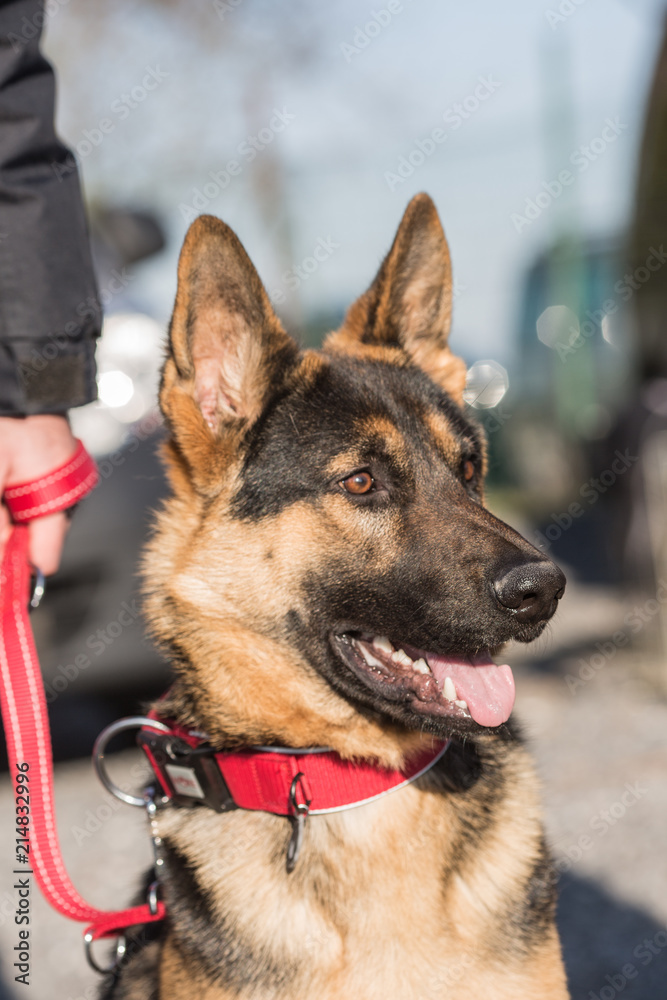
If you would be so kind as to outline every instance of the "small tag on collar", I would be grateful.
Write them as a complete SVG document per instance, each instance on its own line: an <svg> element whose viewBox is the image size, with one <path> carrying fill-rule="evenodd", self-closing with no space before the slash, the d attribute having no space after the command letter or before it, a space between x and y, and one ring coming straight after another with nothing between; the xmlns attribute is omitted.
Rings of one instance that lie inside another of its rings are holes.
<svg viewBox="0 0 667 1000"><path fill-rule="evenodd" d="M238 808L215 760L215 752L212 748L202 747L193 748L185 741L169 733L161 733L144 730L137 737L138 742L145 752L163 788L176 806L206 805L218 812L226 812Z"/></svg>
<svg viewBox="0 0 667 1000"><path fill-rule="evenodd" d="M197 776L195 769L191 767L166 763L164 766L164 770L168 776L173 787L179 795L202 800L206 799L206 794L202 788Z"/></svg>

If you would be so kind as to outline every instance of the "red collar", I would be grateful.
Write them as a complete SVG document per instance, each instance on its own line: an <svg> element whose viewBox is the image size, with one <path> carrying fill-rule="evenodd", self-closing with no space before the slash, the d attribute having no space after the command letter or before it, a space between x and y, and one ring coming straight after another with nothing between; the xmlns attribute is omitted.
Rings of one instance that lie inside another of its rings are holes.
<svg viewBox="0 0 667 1000"><path fill-rule="evenodd" d="M273 747L253 747L246 750L217 752L205 746L205 735L181 727L169 720L160 720L156 713L150 716L167 728L167 732L144 727L138 737L166 797L180 805L204 804L221 812L236 808L264 811L283 816L293 816L297 807L306 805L310 815L337 812L370 802L410 783L428 771L446 752L449 742L435 741L433 748L421 752L401 770L392 770L363 761L346 761L329 748L292 749Z"/></svg>

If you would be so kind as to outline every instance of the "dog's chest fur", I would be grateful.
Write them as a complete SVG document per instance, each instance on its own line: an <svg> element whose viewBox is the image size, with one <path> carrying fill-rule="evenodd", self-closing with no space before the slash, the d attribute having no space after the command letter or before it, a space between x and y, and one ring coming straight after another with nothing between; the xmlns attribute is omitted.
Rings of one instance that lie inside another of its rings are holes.
<svg viewBox="0 0 667 1000"><path fill-rule="evenodd" d="M291 829L285 819L264 813L240 811L220 815L206 809L169 809L160 814L160 830L165 842L165 899L174 923L150 963L153 982L159 978L160 1000L176 1000L186 994L212 1000L227 998L363 998L367 1000L492 997L528 996L533 963L541 963L557 942L544 934L552 920L554 892L543 844L535 779L522 745L510 742L486 753L455 743L431 774L379 801L334 815L311 817L300 861L291 876L285 872L285 852ZM129 966L128 991L113 997L145 1000L151 992L131 992L141 984ZM553 983L553 996L562 996L563 982ZM137 955L137 973L148 956ZM547 982L539 997L552 996Z"/></svg>

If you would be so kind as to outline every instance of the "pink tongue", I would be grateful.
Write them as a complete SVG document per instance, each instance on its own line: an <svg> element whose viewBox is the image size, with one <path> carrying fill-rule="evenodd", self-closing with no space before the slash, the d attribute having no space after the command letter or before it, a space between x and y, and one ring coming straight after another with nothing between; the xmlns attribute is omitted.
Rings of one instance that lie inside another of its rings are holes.
<svg viewBox="0 0 667 1000"><path fill-rule="evenodd" d="M514 704L515 696L515 687L511 668L507 665L496 665L486 653L472 658L444 657L428 653L426 657L429 666L440 687L444 686L445 678L449 675L455 686L458 700L466 700L471 717L480 725L491 727L500 725L509 718Z"/></svg>

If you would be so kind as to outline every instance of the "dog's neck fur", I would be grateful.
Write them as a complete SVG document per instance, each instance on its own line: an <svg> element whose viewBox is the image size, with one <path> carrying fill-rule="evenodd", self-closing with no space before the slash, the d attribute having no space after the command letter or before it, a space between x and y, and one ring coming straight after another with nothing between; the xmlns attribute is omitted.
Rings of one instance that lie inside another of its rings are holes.
<svg viewBox="0 0 667 1000"><path fill-rule="evenodd" d="M293 741L287 740L268 729L262 731L254 730L244 736L241 722L235 719L227 729L224 721L213 720L210 705L202 712L202 702L209 700L189 684L189 671L185 670L174 682L167 692L150 706L163 719L173 720L183 727L205 733L208 740L217 749L241 749L250 746L275 746L299 748L321 746L335 750L345 759L371 758L383 767L400 767L411 754L433 745L434 737L426 733L403 732L400 727L382 723L371 711L367 713L369 726L387 729L387 748L379 747L376 753L369 753L364 739L363 752L354 752L355 741L349 739L349 730L345 734L342 741L335 738L335 733L331 730L324 732L320 738L309 742L303 738ZM503 727L506 737L510 739L508 727ZM389 759L397 761L396 765L389 763ZM355 717L360 709L355 709Z"/></svg>

